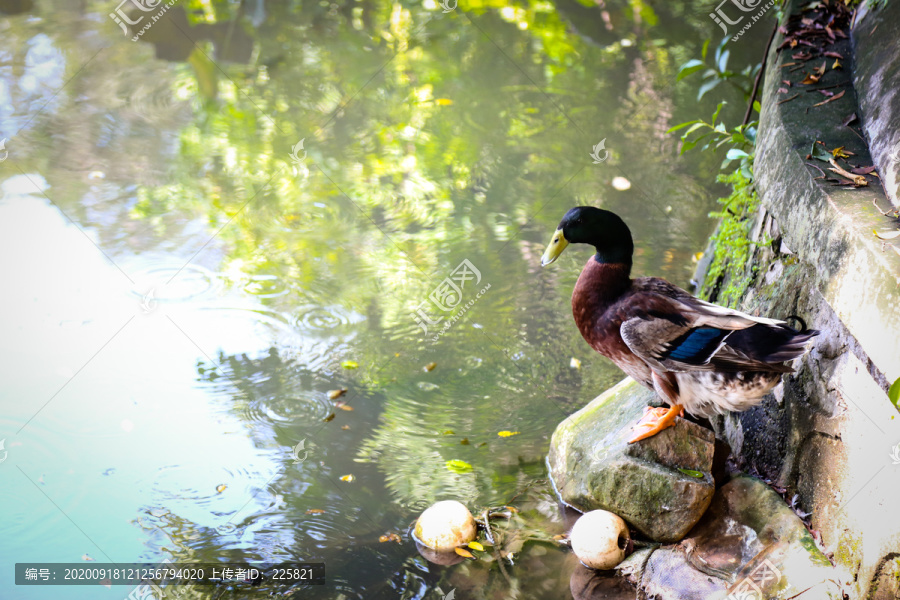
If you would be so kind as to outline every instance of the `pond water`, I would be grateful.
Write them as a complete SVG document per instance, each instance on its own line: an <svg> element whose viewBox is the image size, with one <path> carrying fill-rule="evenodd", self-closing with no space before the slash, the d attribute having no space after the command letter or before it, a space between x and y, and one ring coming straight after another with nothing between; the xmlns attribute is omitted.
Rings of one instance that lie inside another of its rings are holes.
<svg viewBox="0 0 900 600"><path fill-rule="evenodd" d="M183 598L442 598L565 598L586 579L573 557L547 538L567 528L547 480L544 460L555 424L623 376L581 340L570 315L569 294L589 250L575 246L550 268L540 269L539 257L563 213L576 204L592 204L616 210L631 226L637 245L635 273L663 276L685 287L714 224L717 160L680 156L669 126L711 113L723 97L732 123L744 112L741 95L726 90L697 102L694 84L676 81L678 65L700 54L701 41L718 33L706 6L666 2L607 2L604 9L572 2L357 2L181 0L153 22L127 2L118 6L136 23L128 34L110 16L115 2L0 1L0 136L6 143L0 170L0 263L4 282L0 326L0 437L5 443L0 473L0 560L8 574L15 562L325 561L326 585L191 588ZM507 526L506 558L439 566L419 556L408 530L422 509L440 499L459 499L472 509L511 504L519 510ZM8 576L0 582L1 598L126 598L128 587L16 587ZM762 45L747 35L734 51L749 62ZM586 597L620 597L600 583Z"/></svg>

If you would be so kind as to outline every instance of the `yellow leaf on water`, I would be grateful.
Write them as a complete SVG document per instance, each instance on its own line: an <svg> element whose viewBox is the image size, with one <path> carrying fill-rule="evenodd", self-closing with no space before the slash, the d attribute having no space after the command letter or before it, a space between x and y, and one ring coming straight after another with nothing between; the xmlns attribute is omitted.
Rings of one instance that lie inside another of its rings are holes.
<svg viewBox="0 0 900 600"><path fill-rule="evenodd" d="M429 372L433 370L437 365L437 363L435 362L431 362L429 363L423 367L424 371Z"/></svg>
<svg viewBox="0 0 900 600"><path fill-rule="evenodd" d="M473 466L467 462L457 459L453 459L446 462L446 468L452 472L459 474L469 473L469 472L473 471Z"/></svg>
<svg viewBox="0 0 900 600"><path fill-rule="evenodd" d="M355 479L354 475L350 474L340 477L340 481L347 482L351 482Z"/></svg>
<svg viewBox="0 0 900 600"><path fill-rule="evenodd" d="M337 407L341 409L341 410L348 411L352 411L355 409L351 406L346 404L342 404Z"/></svg>
<svg viewBox="0 0 900 600"><path fill-rule="evenodd" d="M484 547L480 543L476 541L471 541L468 545L469 548L475 550L484 552Z"/></svg>
<svg viewBox="0 0 900 600"><path fill-rule="evenodd" d="M332 412L331 414L324 419L322 420L325 422L329 422L334 419L336 415Z"/></svg>
<svg viewBox="0 0 900 600"><path fill-rule="evenodd" d="M350 360L346 360L341 363L341 366L345 369L355 369L359 367L358 363L354 361Z"/></svg>
<svg viewBox="0 0 900 600"><path fill-rule="evenodd" d="M216 489L217 493L221 493L225 491L226 488L227 490L227 485L225 484L220 484L220 485L216 487Z"/></svg>
<svg viewBox="0 0 900 600"><path fill-rule="evenodd" d="M570 361L570 368L577 369L581 369L581 362L578 358L572 357Z"/></svg>
<svg viewBox="0 0 900 600"><path fill-rule="evenodd" d="M345 388L338 389L332 390L328 392L328 397L330 400L334 400L344 395L348 390Z"/></svg>
<svg viewBox="0 0 900 600"><path fill-rule="evenodd" d="M321 509L308 509L305 514L311 515L320 514L324 514L325 511Z"/></svg>
<svg viewBox="0 0 900 600"><path fill-rule="evenodd" d="M452 99L442 98L438 98L436 99L435 100L436 104L440 106L446 106L454 104Z"/></svg>
<svg viewBox="0 0 900 600"><path fill-rule="evenodd" d="M474 559L476 557L470 552L462 548L454 548L455 552L459 555L466 558L470 558Z"/></svg>
<svg viewBox="0 0 900 600"><path fill-rule="evenodd" d="M340 428L343 430L349 430L350 428L350 426L348 425L344 425Z"/></svg>
<svg viewBox="0 0 900 600"><path fill-rule="evenodd" d="M511 431L506 430L498 432L498 436L503 437L509 437L520 434L520 432L516 431Z"/></svg>

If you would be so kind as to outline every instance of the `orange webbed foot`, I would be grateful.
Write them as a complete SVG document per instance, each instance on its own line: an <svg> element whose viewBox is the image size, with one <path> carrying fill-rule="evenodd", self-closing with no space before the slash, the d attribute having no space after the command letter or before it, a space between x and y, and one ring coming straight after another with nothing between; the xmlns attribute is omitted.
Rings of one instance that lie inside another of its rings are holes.
<svg viewBox="0 0 900 600"><path fill-rule="evenodd" d="M663 430L674 425L676 417L683 417L684 413L683 407L679 405L675 405L667 409L663 407L655 408L646 407L645 414L637 424L633 428L634 432L628 443L634 443L640 440L645 439L657 434Z"/></svg>

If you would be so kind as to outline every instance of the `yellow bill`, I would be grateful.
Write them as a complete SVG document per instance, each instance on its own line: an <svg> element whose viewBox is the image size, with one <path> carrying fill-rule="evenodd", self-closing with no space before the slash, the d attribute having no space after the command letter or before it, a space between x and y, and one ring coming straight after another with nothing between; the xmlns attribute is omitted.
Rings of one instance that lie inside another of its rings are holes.
<svg viewBox="0 0 900 600"><path fill-rule="evenodd" d="M555 261L569 244L564 235L562 229L557 229L552 238L541 259L541 263L542 267L550 264Z"/></svg>

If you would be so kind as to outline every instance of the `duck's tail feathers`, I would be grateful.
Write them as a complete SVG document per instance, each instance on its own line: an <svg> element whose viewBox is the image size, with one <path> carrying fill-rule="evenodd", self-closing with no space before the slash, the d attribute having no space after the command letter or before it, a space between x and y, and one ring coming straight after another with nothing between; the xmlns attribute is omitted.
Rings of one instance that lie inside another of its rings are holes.
<svg viewBox="0 0 900 600"><path fill-rule="evenodd" d="M803 355L807 350L806 344L814 337L819 335L820 331L807 328L805 323L800 317L788 317L787 321L796 320L801 325L801 329L794 329L787 324L772 325L758 324L743 330L736 331L728 338L728 345L755 360L764 363L777 363L790 361Z"/></svg>

